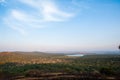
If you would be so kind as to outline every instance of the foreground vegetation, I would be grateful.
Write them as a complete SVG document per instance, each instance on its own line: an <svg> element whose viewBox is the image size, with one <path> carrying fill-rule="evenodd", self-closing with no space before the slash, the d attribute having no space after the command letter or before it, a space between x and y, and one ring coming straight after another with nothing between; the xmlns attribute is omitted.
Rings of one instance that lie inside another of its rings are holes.
<svg viewBox="0 0 120 80"><path fill-rule="evenodd" d="M38 80L47 80L45 79L52 80L57 80L55 79L64 80L70 80L87 79L112 79L116 80L120 79L120 55L116 54L117 55L110 54L112 55L86 55L82 57L68 57L64 55L55 55L51 54L51 55L46 54L42 55L38 54L33 55L29 54L30 55L12 53L2 54L0 52L1 56L0 61L1 62L0 67L0 80L20 80L31 80L29 79L33 80L37 79ZM33 61L35 59L39 62L33 62ZM19 54L19 58L17 57ZM45 58L45 63L44 61ZM8 59L10 60L7 60Z"/></svg>

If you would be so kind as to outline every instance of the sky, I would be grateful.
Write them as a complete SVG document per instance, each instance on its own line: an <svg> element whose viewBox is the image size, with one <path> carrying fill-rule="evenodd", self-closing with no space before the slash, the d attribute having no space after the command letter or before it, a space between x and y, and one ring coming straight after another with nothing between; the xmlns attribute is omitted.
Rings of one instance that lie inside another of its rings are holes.
<svg viewBox="0 0 120 80"><path fill-rule="evenodd" d="M104 51L109 50L107 51L117 50L118 45L120 45L120 0L0 0L0 51Z"/></svg>

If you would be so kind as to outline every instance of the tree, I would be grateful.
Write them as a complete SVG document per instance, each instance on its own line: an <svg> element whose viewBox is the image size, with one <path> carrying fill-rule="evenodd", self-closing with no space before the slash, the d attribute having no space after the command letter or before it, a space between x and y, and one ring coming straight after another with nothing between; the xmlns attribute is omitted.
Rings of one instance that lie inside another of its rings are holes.
<svg viewBox="0 0 120 80"><path fill-rule="evenodd" d="M119 51L120 49L120 44L118 47Z"/></svg>

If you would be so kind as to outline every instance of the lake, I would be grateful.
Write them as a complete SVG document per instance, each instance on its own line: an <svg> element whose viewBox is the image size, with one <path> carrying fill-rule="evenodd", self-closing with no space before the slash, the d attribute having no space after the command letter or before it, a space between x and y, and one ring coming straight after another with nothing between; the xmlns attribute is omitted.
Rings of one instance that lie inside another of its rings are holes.
<svg viewBox="0 0 120 80"><path fill-rule="evenodd" d="M67 55L65 56L76 57L81 57L85 55L81 54L69 54L71 55Z"/></svg>

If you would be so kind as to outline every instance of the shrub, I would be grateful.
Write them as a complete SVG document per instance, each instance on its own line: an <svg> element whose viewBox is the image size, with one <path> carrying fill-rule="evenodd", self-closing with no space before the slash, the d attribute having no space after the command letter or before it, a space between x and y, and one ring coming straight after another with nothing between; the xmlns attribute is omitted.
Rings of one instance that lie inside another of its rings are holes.
<svg viewBox="0 0 120 80"><path fill-rule="evenodd" d="M100 73L106 75L112 75L113 74L113 70L109 68L105 67L104 67L100 69Z"/></svg>
<svg viewBox="0 0 120 80"><path fill-rule="evenodd" d="M25 76L28 77L40 77L41 76L41 72L39 70L35 69L31 70L29 70L25 72Z"/></svg>

